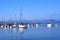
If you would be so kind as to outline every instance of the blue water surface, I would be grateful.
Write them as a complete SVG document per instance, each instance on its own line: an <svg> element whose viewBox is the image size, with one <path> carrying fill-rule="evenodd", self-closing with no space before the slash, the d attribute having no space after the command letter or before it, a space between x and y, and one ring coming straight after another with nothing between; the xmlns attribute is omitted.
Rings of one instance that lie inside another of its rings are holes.
<svg viewBox="0 0 60 40"><path fill-rule="evenodd" d="M49 28L46 26L39 26L38 28L34 27L35 28L30 27L32 28L28 28L24 30L23 34L21 33L19 29L1 29L0 27L0 40L60 40L60 26L54 27L56 26L54 26L50 28Z"/></svg>

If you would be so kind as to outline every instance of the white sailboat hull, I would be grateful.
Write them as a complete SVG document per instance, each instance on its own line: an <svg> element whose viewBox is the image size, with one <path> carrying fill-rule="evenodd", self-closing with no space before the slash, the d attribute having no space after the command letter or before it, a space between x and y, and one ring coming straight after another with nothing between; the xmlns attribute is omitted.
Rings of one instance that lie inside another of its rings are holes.
<svg viewBox="0 0 60 40"><path fill-rule="evenodd" d="M18 26L14 25L11 27L15 28Z"/></svg>
<svg viewBox="0 0 60 40"><path fill-rule="evenodd" d="M50 27L48 28L52 27L52 24L47 24L47 27Z"/></svg>
<svg viewBox="0 0 60 40"><path fill-rule="evenodd" d="M25 28L25 25L19 25L19 28Z"/></svg>

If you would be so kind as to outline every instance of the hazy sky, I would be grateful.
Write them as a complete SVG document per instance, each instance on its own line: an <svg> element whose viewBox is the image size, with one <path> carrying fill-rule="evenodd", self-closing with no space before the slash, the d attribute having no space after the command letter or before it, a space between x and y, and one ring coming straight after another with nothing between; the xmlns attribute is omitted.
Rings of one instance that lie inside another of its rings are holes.
<svg viewBox="0 0 60 40"><path fill-rule="evenodd" d="M60 19L60 0L22 0L23 5L22 9L23 7L22 12L23 10L23 19L27 20L40 19L38 20L42 19L46 19L48 18L55 19ZM21 4L21 0L0 0L0 20L4 19L5 17L6 20L10 19L14 19L14 18L16 14L16 19L18 20L20 16L20 12Z"/></svg>

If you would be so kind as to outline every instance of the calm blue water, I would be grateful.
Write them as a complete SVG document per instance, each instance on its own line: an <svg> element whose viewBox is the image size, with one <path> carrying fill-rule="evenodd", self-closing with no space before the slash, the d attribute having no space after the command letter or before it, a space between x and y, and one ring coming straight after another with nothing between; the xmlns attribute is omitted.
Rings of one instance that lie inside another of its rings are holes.
<svg viewBox="0 0 60 40"><path fill-rule="evenodd" d="M19 29L0 29L0 40L60 40L60 26L49 28L45 26L41 26L37 28L33 27L35 28L29 28L25 29L24 33L22 34Z"/></svg>

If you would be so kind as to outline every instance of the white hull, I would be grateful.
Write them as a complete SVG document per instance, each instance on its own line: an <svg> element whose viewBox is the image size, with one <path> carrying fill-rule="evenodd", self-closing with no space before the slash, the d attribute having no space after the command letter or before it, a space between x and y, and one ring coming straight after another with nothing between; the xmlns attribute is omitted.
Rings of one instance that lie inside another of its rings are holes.
<svg viewBox="0 0 60 40"><path fill-rule="evenodd" d="M4 28L6 26L2 25L1 28Z"/></svg>
<svg viewBox="0 0 60 40"><path fill-rule="evenodd" d="M48 28L52 27L52 24L47 24L47 27L50 27Z"/></svg>
<svg viewBox="0 0 60 40"><path fill-rule="evenodd" d="M15 28L18 26L14 25L11 27Z"/></svg>
<svg viewBox="0 0 60 40"><path fill-rule="evenodd" d="M38 28L38 26L40 25L36 24L36 28Z"/></svg>
<svg viewBox="0 0 60 40"><path fill-rule="evenodd" d="M25 25L19 25L19 28L25 28Z"/></svg>
<svg viewBox="0 0 60 40"><path fill-rule="evenodd" d="M12 26L10 26L10 29L12 29Z"/></svg>

